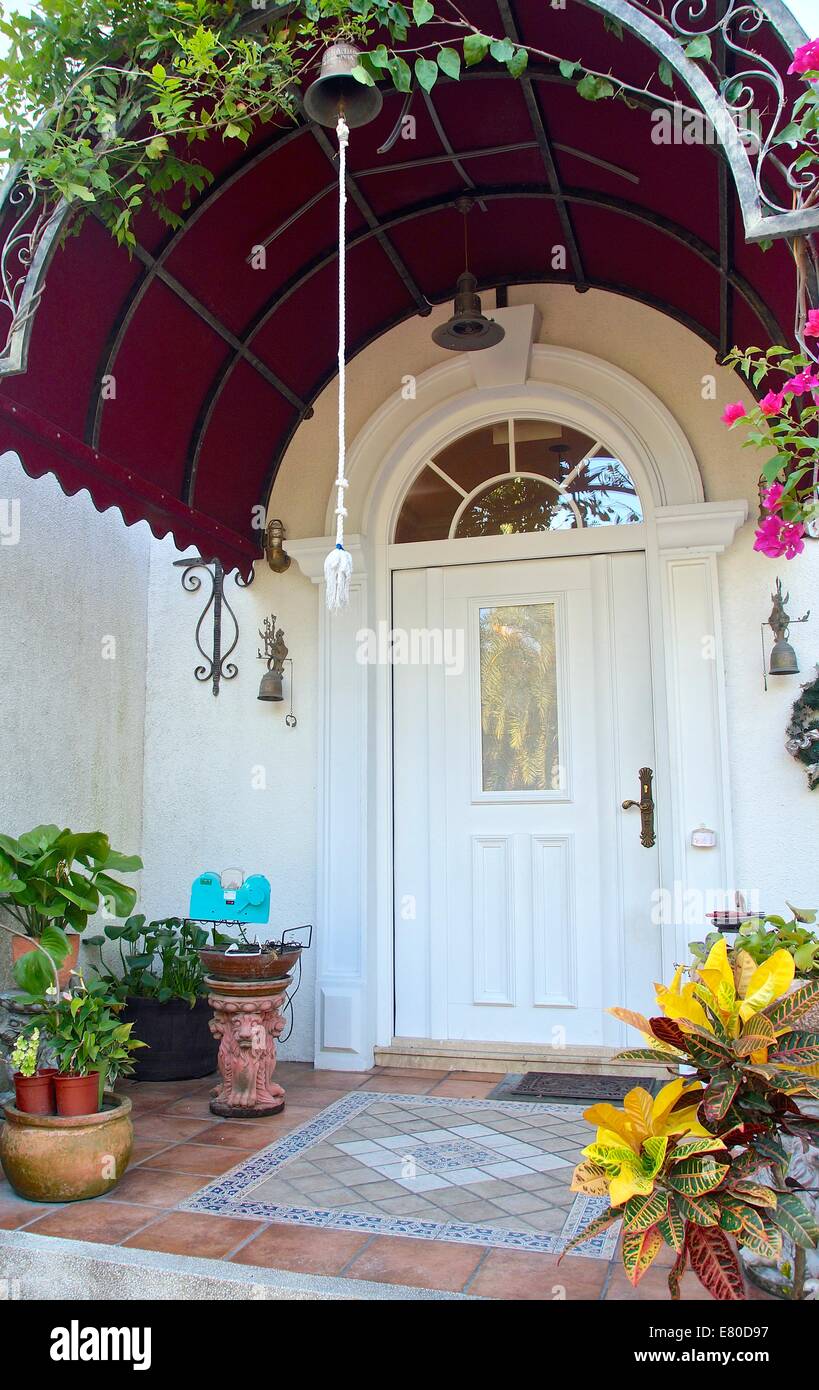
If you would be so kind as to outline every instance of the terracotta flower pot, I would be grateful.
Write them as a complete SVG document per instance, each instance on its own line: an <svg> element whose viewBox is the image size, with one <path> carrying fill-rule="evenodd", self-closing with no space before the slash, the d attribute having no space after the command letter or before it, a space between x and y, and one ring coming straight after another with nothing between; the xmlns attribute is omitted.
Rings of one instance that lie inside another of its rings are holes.
<svg viewBox="0 0 819 1390"><path fill-rule="evenodd" d="M29 1078L18 1072L14 1073L15 1097L17 1107L22 1113L41 1115L51 1115L55 1113L54 1072L50 1074L42 1070Z"/></svg>
<svg viewBox="0 0 819 1390"><path fill-rule="evenodd" d="M108 1193L125 1173L132 1149L133 1130L130 1118L131 1101L107 1092L104 1108L96 1114L79 1117L30 1115L7 1103L4 1108L5 1123L0 1126L0 1164L14 1190L22 1197L32 1201L54 1203L88 1199Z"/></svg>
<svg viewBox="0 0 819 1390"><path fill-rule="evenodd" d="M69 1073L57 1074L54 1081L57 1115L69 1117L94 1115L99 1111L99 1073L93 1072L85 1076Z"/></svg>
<svg viewBox="0 0 819 1390"><path fill-rule="evenodd" d="M76 967L78 961L80 937L77 933L69 932L67 934L69 945L69 953L63 965L58 972L59 987L63 988L68 985L71 973ZM12 939L12 959L13 963L29 952L37 949L33 940L14 935Z"/></svg>

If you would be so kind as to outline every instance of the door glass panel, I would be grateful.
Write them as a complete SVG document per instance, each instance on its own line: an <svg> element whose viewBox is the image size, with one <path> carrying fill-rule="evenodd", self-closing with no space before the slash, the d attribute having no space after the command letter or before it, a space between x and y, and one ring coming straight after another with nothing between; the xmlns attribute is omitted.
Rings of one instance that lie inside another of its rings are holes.
<svg viewBox="0 0 819 1390"><path fill-rule="evenodd" d="M568 500L553 486L547 482L515 474L492 485L467 506L459 519L455 532L457 537L511 534L570 528L576 525L576 516Z"/></svg>
<svg viewBox="0 0 819 1390"><path fill-rule="evenodd" d="M480 691L482 786L483 792L546 791L560 790L555 604L549 602L508 606L487 607L479 609Z"/></svg>

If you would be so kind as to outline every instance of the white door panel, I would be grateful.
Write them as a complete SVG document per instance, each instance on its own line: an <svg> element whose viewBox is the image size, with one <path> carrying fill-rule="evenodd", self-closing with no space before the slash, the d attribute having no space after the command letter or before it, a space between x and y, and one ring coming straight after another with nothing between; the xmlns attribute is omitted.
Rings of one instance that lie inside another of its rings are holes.
<svg viewBox="0 0 819 1390"><path fill-rule="evenodd" d="M602 1044L618 1041L617 1026L603 1011L617 1001L638 1007L659 967L659 933L651 924L651 892L656 882L656 852L639 845L639 817L619 810L620 799L637 794L637 769L653 763L644 561L640 554L452 567L394 574L394 627L412 630L442 627L462 637L463 661L454 665L398 666L394 670L396 1027L397 1035L530 1043Z"/></svg>

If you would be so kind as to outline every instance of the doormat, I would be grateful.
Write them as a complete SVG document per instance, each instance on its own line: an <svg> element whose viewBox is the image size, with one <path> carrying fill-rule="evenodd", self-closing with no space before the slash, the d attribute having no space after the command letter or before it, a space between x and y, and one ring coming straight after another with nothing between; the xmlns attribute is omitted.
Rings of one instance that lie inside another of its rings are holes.
<svg viewBox="0 0 819 1390"><path fill-rule="evenodd" d="M622 1102L628 1092L639 1085L653 1096L657 1094L663 1083L654 1077L629 1077L532 1071L524 1074L510 1074L492 1090L487 1098L515 1102L536 1102L547 1103L557 1101L593 1103L599 1101Z"/></svg>
<svg viewBox="0 0 819 1390"><path fill-rule="evenodd" d="M361 1089L342 1097L303 1125L238 1164L183 1201L177 1209L259 1221L549 1253L561 1253L566 1243L605 1210L608 1199L571 1192L573 1169L593 1134L575 1107L372 1092ZM619 1222L572 1249L570 1256L609 1260L615 1251Z"/></svg>

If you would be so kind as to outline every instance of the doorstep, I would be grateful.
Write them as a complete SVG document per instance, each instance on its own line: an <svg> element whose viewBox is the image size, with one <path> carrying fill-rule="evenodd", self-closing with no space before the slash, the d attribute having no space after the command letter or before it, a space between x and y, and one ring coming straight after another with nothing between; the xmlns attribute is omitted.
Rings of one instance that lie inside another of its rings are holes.
<svg viewBox="0 0 819 1390"><path fill-rule="evenodd" d="M532 1071L543 1071L617 1076L625 1073L632 1076L667 1077L666 1066L617 1060L617 1053L623 1049L595 1046L579 1046L557 1049L549 1045L440 1040L417 1038L395 1037L391 1045L374 1048L374 1065L394 1068L513 1073Z"/></svg>

